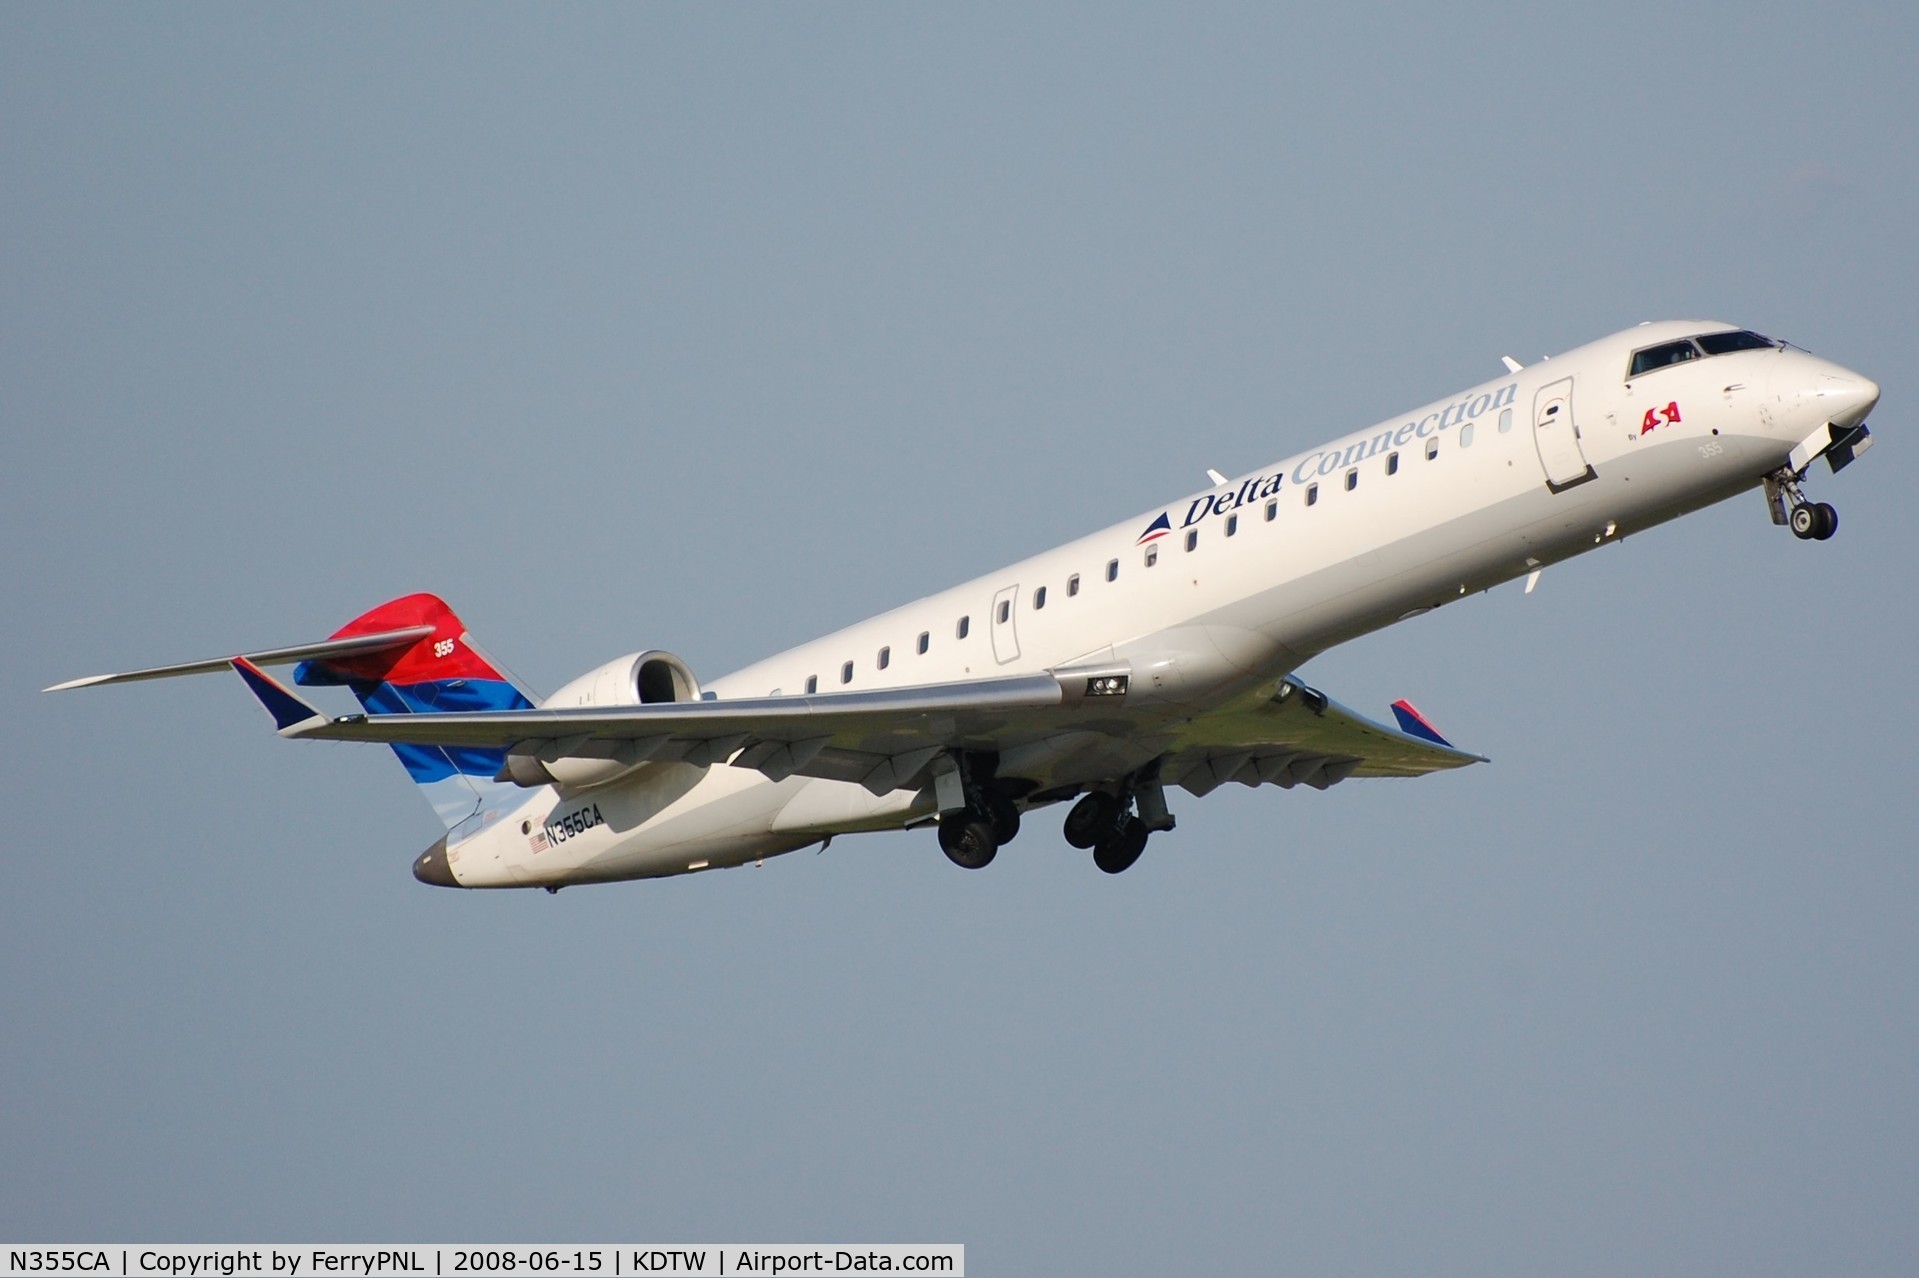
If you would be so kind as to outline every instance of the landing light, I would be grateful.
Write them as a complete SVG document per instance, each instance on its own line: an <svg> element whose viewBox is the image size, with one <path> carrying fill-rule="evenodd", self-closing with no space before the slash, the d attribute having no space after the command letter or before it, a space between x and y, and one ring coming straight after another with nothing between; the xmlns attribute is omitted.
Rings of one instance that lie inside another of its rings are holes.
<svg viewBox="0 0 1919 1278"><path fill-rule="evenodd" d="M1128 675L1115 675L1087 678L1085 694L1088 697L1101 697L1124 696L1128 688Z"/></svg>

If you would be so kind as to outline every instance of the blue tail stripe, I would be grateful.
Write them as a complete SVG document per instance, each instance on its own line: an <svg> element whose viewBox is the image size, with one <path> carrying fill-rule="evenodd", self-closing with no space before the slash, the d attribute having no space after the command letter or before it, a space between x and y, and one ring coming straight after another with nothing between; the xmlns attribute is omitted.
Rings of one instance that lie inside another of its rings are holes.
<svg viewBox="0 0 1919 1278"><path fill-rule="evenodd" d="M276 729L283 730L316 717L316 711L281 687L246 661L235 658L231 665L275 720Z"/></svg>
<svg viewBox="0 0 1919 1278"><path fill-rule="evenodd" d="M531 709L533 704L514 686L504 681L461 679L404 685L351 682L349 686L365 709L372 714L394 714ZM415 783L426 784L458 774L491 781L505 765L505 749L493 747L447 747L395 744L391 747Z"/></svg>

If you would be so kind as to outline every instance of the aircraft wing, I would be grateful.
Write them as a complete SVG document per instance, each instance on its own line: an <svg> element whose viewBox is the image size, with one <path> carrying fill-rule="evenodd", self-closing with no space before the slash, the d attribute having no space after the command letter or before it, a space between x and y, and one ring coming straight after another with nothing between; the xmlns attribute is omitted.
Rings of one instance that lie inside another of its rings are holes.
<svg viewBox="0 0 1919 1278"><path fill-rule="evenodd" d="M1163 779L1201 795L1227 780L1323 788L1351 776L1412 776L1484 761L1443 741L1367 720L1293 680L1171 727L1126 705L1125 679L1086 669L867 691L628 706L326 717L243 659L232 662L287 737L399 744L504 748L552 762L562 757L723 764L755 769L776 780L798 774L860 783L878 795L923 782L929 764L949 749L993 751L1001 757L1001 776L1028 779L1036 792L1111 780L1160 757Z"/></svg>
<svg viewBox="0 0 1919 1278"><path fill-rule="evenodd" d="M1349 777L1412 777L1486 761L1486 757L1457 749L1442 737L1405 701L1393 708L1403 727L1397 728L1368 719L1289 677L1273 696L1245 700L1192 721L1176 748L1168 752L1161 779L1201 796L1231 780L1247 785L1275 784L1287 789L1300 783L1322 790Z"/></svg>

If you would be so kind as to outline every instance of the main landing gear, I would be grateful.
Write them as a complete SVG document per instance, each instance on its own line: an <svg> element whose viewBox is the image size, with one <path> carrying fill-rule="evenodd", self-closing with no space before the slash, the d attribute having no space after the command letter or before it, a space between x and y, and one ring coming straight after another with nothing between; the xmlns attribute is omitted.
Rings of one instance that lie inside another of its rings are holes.
<svg viewBox="0 0 1919 1278"><path fill-rule="evenodd" d="M1095 865L1106 874L1119 874L1138 862L1152 832L1172 829L1176 823L1166 807L1157 760L1118 782L1084 794L1066 815L1063 836L1072 847L1093 849ZM1000 847L1018 835L1022 821L1018 806L994 780L997 759L990 755L954 752L947 767L935 774L935 786L948 805L938 818L938 840L950 861L965 869L981 869L992 862Z"/></svg>
<svg viewBox="0 0 1919 1278"><path fill-rule="evenodd" d="M1073 847L1093 849L1095 865L1106 874L1120 874L1137 862L1146 847L1150 832L1174 828L1174 819L1166 810L1156 765L1129 779L1117 795L1098 789L1085 794L1068 813L1063 826L1064 839ZM1136 816L1127 810L1136 804L1140 814Z"/></svg>
<svg viewBox="0 0 1919 1278"><path fill-rule="evenodd" d="M1830 503L1814 503L1807 500L1800 486L1804 473L1783 468L1764 478L1766 500L1774 523L1788 525L1796 538L1803 540L1828 540L1836 533L1838 526L1838 513Z"/></svg>
<svg viewBox="0 0 1919 1278"><path fill-rule="evenodd" d="M1020 828L1020 813L1012 802L1002 797L981 795L976 804L940 815L937 834L941 848L954 864L967 869L982 869L993 860L1000 846L1016 837Z"/></svg>

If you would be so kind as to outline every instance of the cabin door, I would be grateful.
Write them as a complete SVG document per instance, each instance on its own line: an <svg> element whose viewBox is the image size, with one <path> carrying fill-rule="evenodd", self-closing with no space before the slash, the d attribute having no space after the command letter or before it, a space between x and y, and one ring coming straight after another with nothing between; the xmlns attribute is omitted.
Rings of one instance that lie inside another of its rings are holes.
<svg viewBox="0 0 1919 1278"><path fill-rule="evenodd" d="M1002 665L1017 659L1020 654L1016 630L1018 586L1014 585L1002 589L995 595L990 622L991 639L996 661Z"/></svg>
<svg viewBox="0 0 1919 1278"><path fill-rule="evenodd" d="M1548 487L1557 492L1595 478L1596 474L1583 455L1573 409L1573 379L1566 378L1547 385L1536 392L1534 410L1534 438Z"/></svg>

